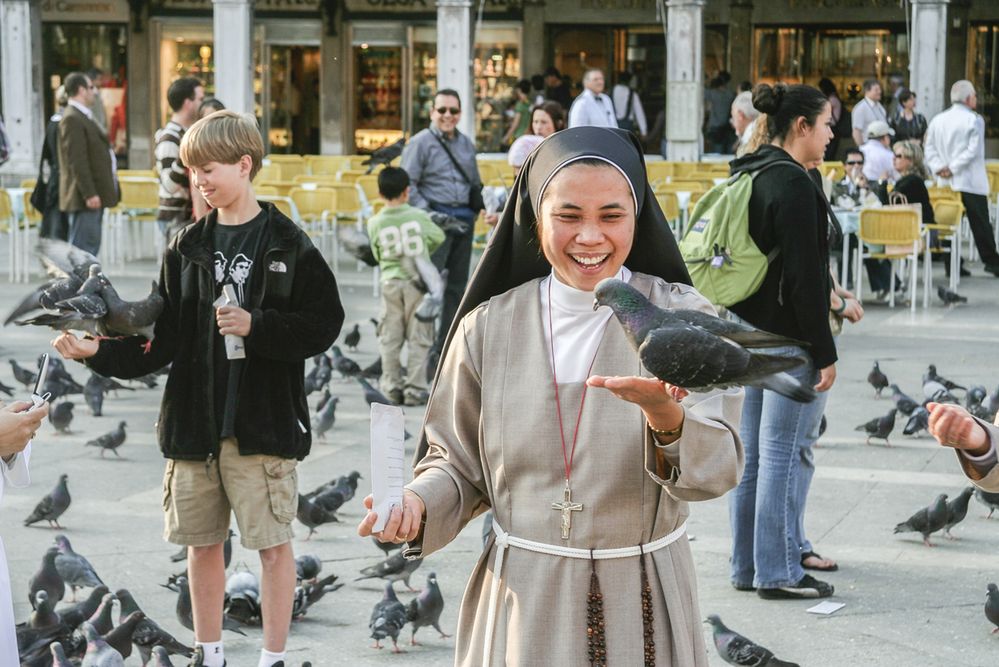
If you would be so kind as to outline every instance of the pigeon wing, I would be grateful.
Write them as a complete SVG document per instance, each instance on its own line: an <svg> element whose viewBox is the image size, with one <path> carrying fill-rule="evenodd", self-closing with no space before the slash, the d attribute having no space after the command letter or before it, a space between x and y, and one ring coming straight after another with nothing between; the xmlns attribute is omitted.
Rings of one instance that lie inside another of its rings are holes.
<svg viewBox="0 0 999 667"><path fill-rule="evenodd" d="M643 364L656 377L671 384L693 390L729 386L733 377L737 376L749 366L750 354L745 349L728 343L697 326L678 321L669 323L649 332L645 340L639 347L639 354Z"/></svg>
<svg viewBox="0 0 999 667"><path fill-rule="evenodd" d="M764 331L745 324L710 315L699 311L686 309L666 310L671 318L676 318L698 327L712 334L726 338L744 347L751 348L765 348L791 346L808 347L808 343Z"/></svg>

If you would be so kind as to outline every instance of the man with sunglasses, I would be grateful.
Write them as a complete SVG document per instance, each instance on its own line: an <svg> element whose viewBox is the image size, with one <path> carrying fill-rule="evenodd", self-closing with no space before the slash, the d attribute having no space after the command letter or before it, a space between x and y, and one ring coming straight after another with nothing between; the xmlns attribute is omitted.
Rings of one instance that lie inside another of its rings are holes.
<svg viewBox="0 0 999 667"><path fill-rule="evenodd" d="M472 139L462 134L457 128L462 110L458 92L452 89L442 89L435 94L431 116L431 125L413 136L403 150L401 165L410 177L409 203L419 208L446 214L466 223L466 228L459 233L449 232L443 243L431 257L438 269L448 269L448 274L439 329L433 350L439 350L453 318L466 285L470 267L474 221L482 209L481 188L482 182L476 163L476 149ZM487 214L486 223L495 224L496 214Z"/></svg>

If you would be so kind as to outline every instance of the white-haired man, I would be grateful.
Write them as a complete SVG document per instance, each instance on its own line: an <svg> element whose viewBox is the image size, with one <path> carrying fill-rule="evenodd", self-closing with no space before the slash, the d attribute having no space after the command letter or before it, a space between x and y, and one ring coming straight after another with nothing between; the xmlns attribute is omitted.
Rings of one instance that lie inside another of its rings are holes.
<svg viewBox="0 0 999 667"><path fill-rule="evenodd" d="M975 242L986 271L999 277L999 259L989 219L988 203L989 183L985 166L984 149L985 136L983 117L976 113L977 95L973 84L966 80L958 80L951 88L951 107L935 116L929 124L925 140L925 160L928 168L939 179L948 179L953 190L960 192Z"/></svg>
<svg viewBox="0 0 999 667"><path fill-rule="evenodd" d="M761 113L753 106L752 97L752 91L743 91L736 96L731 105L731 117L730 121L739 138L736 150L736 155L741 156L754 132L756 120Z"/></svg>
<svg viewBox="0 0 999 667"><path fill-rule="evenodd" d="M600 69L589 69L584 73L583 80L584 91L574 101L569 112L569 127L592 126L618 128L618 123L613 103L608 95L604 94L605 85L604 74Z"/></svg>

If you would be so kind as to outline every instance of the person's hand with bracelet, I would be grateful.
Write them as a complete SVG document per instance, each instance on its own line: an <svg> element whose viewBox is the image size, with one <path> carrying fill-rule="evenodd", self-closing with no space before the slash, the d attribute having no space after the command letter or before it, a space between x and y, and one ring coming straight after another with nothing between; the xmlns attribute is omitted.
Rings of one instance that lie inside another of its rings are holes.
<svg viewBox="0 0 999 667"><path fill-rule="evenodd" d="M850 296L835 293L835 297L839 299L840 303L838 307L834 305L831 306L831 312L844 318L852 323L855 323L862 319L864 312L862 307L858 301L850 295Z"/></svg>

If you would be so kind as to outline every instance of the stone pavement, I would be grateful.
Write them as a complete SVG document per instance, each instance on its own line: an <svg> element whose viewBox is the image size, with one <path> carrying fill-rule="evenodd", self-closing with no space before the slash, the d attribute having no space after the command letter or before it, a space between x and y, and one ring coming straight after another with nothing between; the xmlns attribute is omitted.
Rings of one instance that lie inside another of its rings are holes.
<svg viewBox="0 0 999 667"><path fill-rule="evenodd" d="M813 603L768 601L730 588L727 573L730 538L726 499L693 504L689 526L698 575L702 616L716 612L731 627L770 647L783 659L811 666L895 665L947 667L995 665L999 644L982 614L986 584L999 578L999 520L985 520L983 507L973 500L966 521L955 529L956 541L935 537L935 549L924 548L918 535L892 535L892 527L942 492L956 494L966 484L953 455L926 437L902 437L900 424L889 448L879 443L868 446L853 427L889 410L888 399L876 400L864 379L874 359L908 393L917 397L926 363L935 362L942 375L994 389L999 380L995 352L999 339L999 280L974 276L959 287L971 303L950 310L935 303L926 313L870 305L865 320L841 336L838 378L827 409L829 428L816 451L817 470L809 503L806 526L817 551L839 561L841 571L827 575L845 608L827 618L804 613ZM65 471L74 503L61 521L76 550L88 557L111 588L128 587L146 613L185 641L193 638L174 618L175 595L159 586L182 567L168 561L177 548L162 541L161 485L163 462L153 438L161 389L139 389L106 399L104 417L92 418L79 396L71 435L58 436L45 424L35 444L30 488L9 489L0 513L0 532L7 545L18 620L28 618L27 583L56 532L43 526L23 527L22 520ZM455 639L442 639L431 629L420 630L421 647L405 647L404 655L369 649L367 621L382 588L377 581L353 582L361 568L378 562L381 552L354 534L369 481L362 479L357 498L343 508L340 525L322 526L311 541L296 522L295 553L313 553L324 560L324 573L335 572L348 584L313 607L305 619L294 623L288 648L289 667L310 659L314 665L449 665ZM368 471L368 413L357 384L336 379L331 390L341 398L334 430L299 467L303 491L350 470ZM477 520L449 547L427 559L411 583L420 588L430 570L437 573L446 601L441 627L453 634L463 585L480 552L480 524ZM362 342L355 358L362 366L376 359L376 339L367 318L378 314L368 271L359 273L345 261L339 278L350 324L361 322ZM0 331L1 381L14 385L7 358L27 364L48 347L50 332L9 326ZM140 261L110 275L127 298L144 294L156 266ZM253 667L260 644L260 629L250 629L247 637L225 636L229 666ZM112 428L122 418L129 424L120 460L83 446L85 441ZM6 314L28 288L4 282L0 288L0 313ZM259 572L257 556L237 546L232 563ZM408 429L416 434L423 411L407 408ZM70 372L83 383L87 376L83 369L70 364ZM711 665L722 665L707 635ZM402 601L411 597L397 585Z"/></svg>

